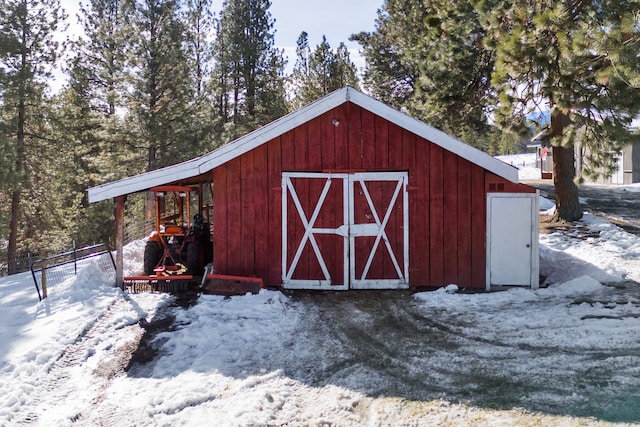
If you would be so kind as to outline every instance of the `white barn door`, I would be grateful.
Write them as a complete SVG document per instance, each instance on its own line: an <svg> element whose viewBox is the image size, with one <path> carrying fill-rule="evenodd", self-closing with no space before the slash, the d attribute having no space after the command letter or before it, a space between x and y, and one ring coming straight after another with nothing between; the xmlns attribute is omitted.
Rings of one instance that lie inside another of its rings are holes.
<svg viewBox="0 0 640 427"><path fill-rule="evenodd" d="M531 193L489 193L487 197L487 291L492 286L529 286L537 289L539 281L538 222L538 195Z"/></svg>
<svg viewBox="0 0 640 427"><path fill-rule="evenodd" d="M402 172L361 173L347 174L284 172L282 183L282 285L288 289L320 289L324 290L363 289L396 289L409 287L409 269L408 198L407 193L408 173Z"/></svg>
<svg viewBox="0 0 640 427"><path fill-rule="evenodd" d="M282 285L287 289L348 290L348 234L347 229L348 215L348 204L344 202L348 191L348 175L341 174L295 172L285 172L282 176Z"/></svg>
<svg viewBox="0 0 640 427"><path fill-rule="evenodd" d="M354 289L403 289L409 287L408 249L409 245L407 184L409 175L405 172L381 172L379 173L357 173L349 176L349 189L350 287Z"/></svg>

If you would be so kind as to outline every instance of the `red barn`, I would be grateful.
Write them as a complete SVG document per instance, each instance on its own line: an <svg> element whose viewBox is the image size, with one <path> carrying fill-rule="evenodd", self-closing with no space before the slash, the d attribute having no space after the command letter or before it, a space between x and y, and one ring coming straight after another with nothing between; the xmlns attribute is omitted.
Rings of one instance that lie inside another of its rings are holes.
<svg viewBox="0 0 640 427"><path fill-rule="evenodd" d="M267 286L291 289L390 289L414 287L437 287L453 284L466 288L490 289L491 285L518 285L538 287L538 197L535 189L519 183L517 169L357 91L348 86L208 154L186 162L89 189L89 201L95 202L147 190L156 185L206 183L213 188L214 269L221 274L260 277Z"/></svg>

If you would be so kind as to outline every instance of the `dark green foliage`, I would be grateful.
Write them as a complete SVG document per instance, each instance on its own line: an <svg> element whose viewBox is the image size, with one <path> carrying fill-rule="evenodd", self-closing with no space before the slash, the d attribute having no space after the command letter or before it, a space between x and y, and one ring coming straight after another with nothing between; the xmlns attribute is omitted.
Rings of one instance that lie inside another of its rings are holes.
<svg viewBox="0 0 640 427"><path fill-rule="evenodd" d="M78 18L84 33L71 35L69 59L64 67L68 80L56 95L51 96L45 91L52 77L47 73L61 51L52 37L62 16L57 0L0 0L0 147L4 154L0 162L0 252L9 252L12 259L18 254L45 248L49 252L70 248L73 240L79 246L100 241L113 244L113 202L107 201L90 206L86 192L87 188L200 155L286 113L283 53L273 47L273 21L268 12L268 1L237 1L226 4L220 20L215 22L210 0L91 0L83 3ZM143 231L144 195L132 195L127 201L125 224L139 238ZM230 100L228 110L222 107L221 99ZM224 38L233 38L235 45L225 45Z"/></svg>
<svg viewBox="0 0 640 427"><path fill-rule="evenodd" d="M499 99L496 120L503 127L517 128L525 126L525 117L549 110L551 117L548 138L554 148L554 175L559 219L573 220L581 217L574 180L575 176L573 155L575 145L585 154L583 175L611 174L617 156L625 145L638 139L630 130L631 121L640 113L640 91L638 83L640 74L640 3L608 0L576 2L567 1L555 2L539 0L535 1L496 2L488 1L478 3L481 19L487 31L486 45L496 54L496 66L492 78ZM566 161L558 163L565 156L557 156L558 152L567 153Z"/></svg>
<svg viewBox="0 0 640 427"><path fill-rule="evenodd" d="M130 86L125 95L129 110L126 120L127 136L140 155L146 170L151 170L187 159L194 153L180 141L184 141L190 113L188 107L193 95L189 79L187 56L184 46L185 27L179 18L179 4L174 0L140 0L131 5L131 42L127 56L127 82Z"/></svg>
<svg viewBox="0 0 640 427"><path fill-rule="evenodd" d="M211 0L186 0L186 11L183 15L183 19L186 33L185 38L185 43L187 66L192 95L188 105L190 116L185 128L185 142L191 155L200 155L217 147L214 131L214 112L213 105L214 101L213 88L211 84L211 80L213 65L213 39L215 35L215 23L213 13L211 9Z"/></svg>
<svg viewBox="0 0 640 427"><path fill-rule="evenodd" d="M49 67L55 63L60 51L58 43L54 40L54 34L64 16L58 0L0 0L0 67L3 71L0 83L0 149L4 153L0 168L6 171L5 179L0 184L2 203L10 205L7 249L8 273L17 271L18 240L25 241L37 234L39 216L48 212L39 212L31 206L40 189L38 185L40 178L47 179L42 163L49 151L42 148L50 143L47 137L46 120L44 101L45 80L48 76Z"/></svg>
<svg viewBox="0 0 640 427"><path fill-rule="evenodd" d="M274 21L268 10L271 4L269 0L226 0L217 25L217 36L214 48L215 65L213 79L218 127L222 141L229 141L280 117L288 112L285 100L284 75L285 62L282 52L274 47Z"/></svg>
<svg viewBox="0 0 640 427"><path fill-rule="evenodd" d="M490 128L486 117L493 100L490 77L494 63L492 53L483 44L485 32L472 5L466 2L403 0L387 0L379 12L375 33L354 35L354 39L362 44L368 66L365 72L365 85L375 96L397 108L402 108L413 116L478 147L486 147Z"/></svg>
<svg viewBox="0 0 640 427"><path fill-rule="evenodd" d="M308 44L308 34L304 31L300 36L297 43L297 58L291 79L293 84L294 92L292 103L294 110L318 99L327 94L348 85L359 89L359 81L355 64L351 61L349 53L344 43L340 44L336 51L333 51L324 35L320 45L312 52Z"/></svg>

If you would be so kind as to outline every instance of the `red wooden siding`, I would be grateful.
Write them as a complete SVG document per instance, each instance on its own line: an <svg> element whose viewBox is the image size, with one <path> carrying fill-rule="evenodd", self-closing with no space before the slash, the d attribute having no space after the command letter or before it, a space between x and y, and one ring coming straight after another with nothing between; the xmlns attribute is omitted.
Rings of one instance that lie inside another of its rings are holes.
<svg viewBox="0 0 640 427"><path fill-rule="evenodd" d="M472 215L468 214L473 212L471 191L472 187L472 180L471 175L472 165L466 160L461 158L457 158L458 167L457 172L457 249L455 255L457 259L457 272L458 276L455 283L472 283L472 272L468 267L471 263L472 248L471 244L472 226Z"/></svg>
<svg viewBox="0 0 640 427"><path fill-rule="evenodd" d="M268 286L280 286L282 275L282 172L306 171L310 172L409 171L409 279L412 286L439 286L455 283L463 287L485 288L485 263L486 197L487 192L536 192L529 187L512 183L354 104L346 103L215 169L214 174L214 265L217 273L261 277ZM338 283L342 283L343 239L322 235L318 241L332 276ZM342 188L334 183L317 222L318 227L334 227L342 221ZM325 182L301 179L296 188L307 217L310 218ZM296 274L298 278L321 279L322 273L311 248L308 244ZM383 277L392 276L394 266L382 244L376 253L373 269ZM401 209L395 209L389 221L391 244L396 249L402 246L402 224ZM383 216L390 199L390 192L383 183L372 183L371 190L375 205ZM294 204L288 200L287 235L303 237L304 229ZM288 263L293 258L299 242L288 242ZM357 204L367 206L361 199Z"/></svg>
<svg viewBox="0 0 640 427"><path fill-rule="evenodd" d="M267 191L264 192L264 197L268 198L268 224L264 231L259 231L267 234L268 248L268 274L260 277L257 271L256 276L266 279L265 282L275 284L281 280L281 250L274 250L274 248L281 248L282 242L282 237L275 227L281 227L281 220L280 222L282 202L281 175L282 168L281 137L265 145L268 151L267 158ZM259 169L256 173L260 173Z"/></svg>
<svg viewBox="0 0 640 427"><path fill-rule="evenodd" d="M430 206L428 212L430 223L428 232L429 238L429 243L428 250L430 258L429 267L430 278L428 283L436 283L445 284L444 279L444 254L443 252L445 239L444 220L444 161L444 150L441 148L432 144L424 144L429 146L430 152L429 172L430 176L429 192Z"/></svg>

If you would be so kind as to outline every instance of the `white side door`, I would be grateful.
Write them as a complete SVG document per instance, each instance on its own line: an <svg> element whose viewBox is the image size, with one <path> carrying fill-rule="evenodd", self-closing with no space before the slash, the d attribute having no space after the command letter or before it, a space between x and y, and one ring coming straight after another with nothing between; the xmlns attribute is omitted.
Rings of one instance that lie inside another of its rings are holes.
<svg viewBox="0 0 640 427"><path fill-rule="evenodd" d="M538 225L538 195L530 193L489 193L487 197L487 290L493 285L538 287L539 278Z"/></svg>

